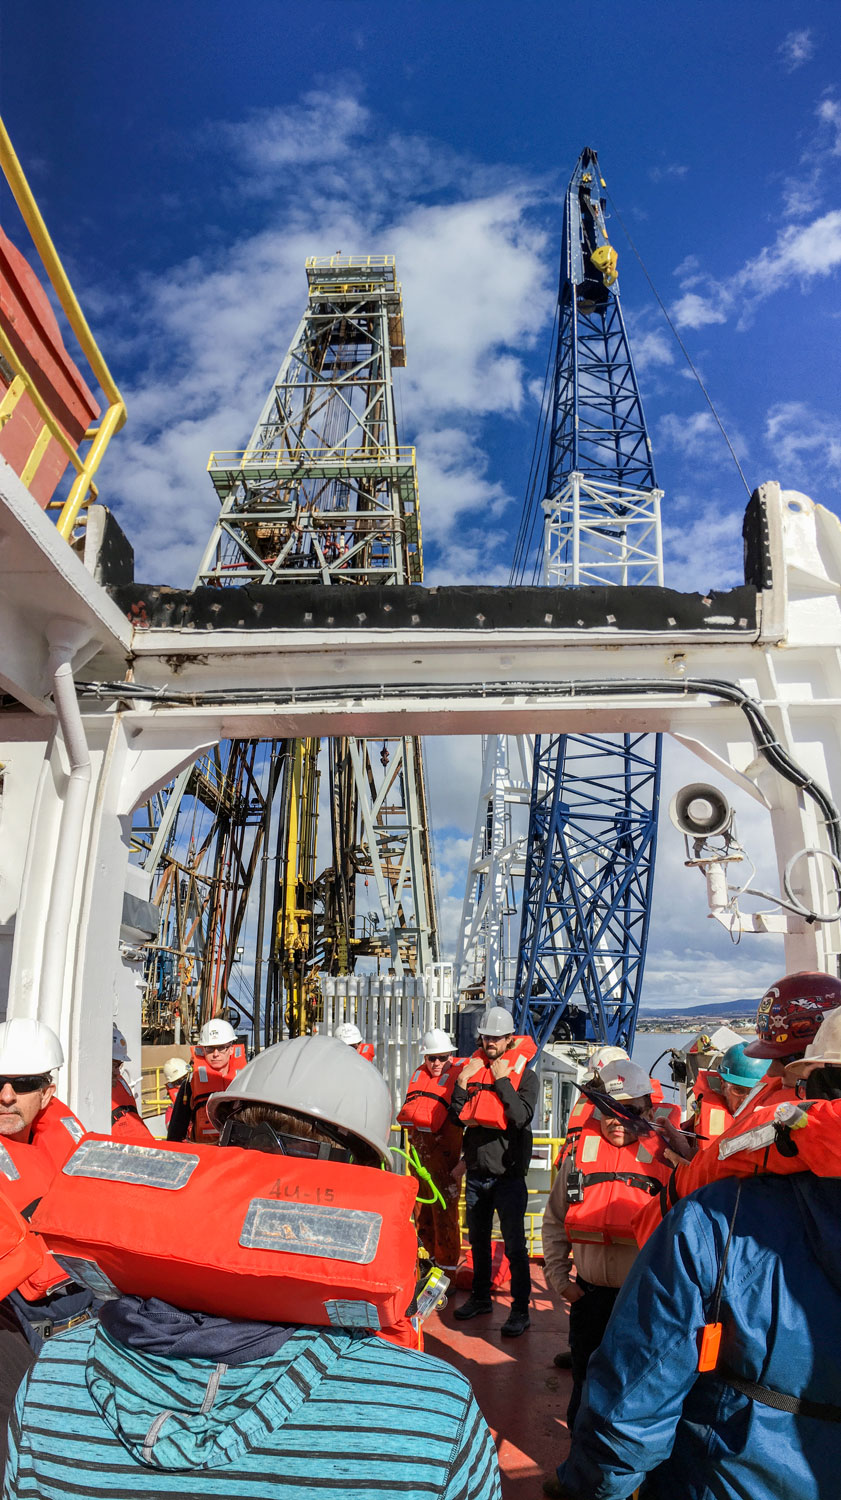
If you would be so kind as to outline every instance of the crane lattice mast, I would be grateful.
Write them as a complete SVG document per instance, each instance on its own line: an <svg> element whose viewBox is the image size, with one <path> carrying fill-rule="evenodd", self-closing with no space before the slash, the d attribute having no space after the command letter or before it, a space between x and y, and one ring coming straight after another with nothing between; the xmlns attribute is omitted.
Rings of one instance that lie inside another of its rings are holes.
<svg viewBox="0 0 841 1500"><path fill-rule="evenodd" d="M519 1027L540 1042L565 1037L631 1046L643 979L655 853L660 771L660 737L643 733L608 737L578 734L535 737L520 943L515 990L515 1011ZM556 345L544 495L543 582L562 586L662 585L661 492L656 485L651 449L619 296L615 253L606 231L604 186L595 152L587 148L578 160L565 199Z"/></svg>
<svg viewBox="0 0 841 1500"><path fill-rule="evenodd" d="M197 876L195 850L188 848L192 910L170 901L157 951L193 962L196 975L208 972L207 952L231 952L231 922L241 923L260 866L253 1023L271 1042L282 1030L281 1006L291 1032L303 1030L313 1019L318 972L348 973L361 956L385 960L396 975L420 972L437 957L435 907L421 742L415 738L345 739L327 742L331 863L318 872L319 741L277 742L262 747L251 814L259 830L246 851L219 826L219 810L231 801L227 772L243 761L242 746L229 745L214 752L224 789L204 797L200 765L181 774L147 844L146 866L161 869L159 890L179 886L173 867L186 865L180 829L200 798L214 818L198 852L211 873ZM215 589L249 585L404 585L421 581L422 557L414 449L398 442L392 371L406 363L402 299L393 256L335 256L307 261L308 304L246 449L212 453L208 467L221 504L194 586ZM225 984L201 991L193 1008L195 1022L216 1011L224 997ZM262 936L269 922L272 933L263 995ZM233 823L248 814L248 799L242 796L233 808ZM363 887L369 887L369 910L359 911Z"/></svg>

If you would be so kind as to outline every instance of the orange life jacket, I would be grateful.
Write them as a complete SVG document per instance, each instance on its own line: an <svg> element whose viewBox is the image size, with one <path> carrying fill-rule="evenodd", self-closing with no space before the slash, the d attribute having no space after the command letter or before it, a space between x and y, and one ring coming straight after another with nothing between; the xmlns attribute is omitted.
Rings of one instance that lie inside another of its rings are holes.
<svg viewBox="0 0 841 1500"><path fill-rule="evenodd" d="M412 1130L436 1133L440 1132L448 1120L448 1108L459 1073L465 1064L466 1059L450 1058L445 1064L439 1077L433 1077L424 1062L416 1069L410 1080L405 1101L397 1117L398 1123Z"/></svg>
<svg viewBox="0 0 841 1500"><path fill-rule="evenodd" d="M668 1181L671 1170L664 1156L661 1142L650 1135L619 1148L606 1140L597 1124L589 1124L582 1129L575 1147L575 1168L581 1175L581 1200L568 1202L565 1219L565 1232L571 1243L580 1242L628 1245L636 1245L633 1224L641 1206L649 1196L659 1195L661 1186Z"/></svg>
<svg viewBox="0 0 841 1500"><path fill-rule="evenodd" d="M700 1070L693 1090L695 1101L695 1127L702 1144L718 1138L733 1124L733 1117L726 1105L723 1095L712 1083L713 1075L707 1070Z"/></svg>
<svg viewBox="0 0 841 1500"><path fill-rule="evenodd" d="M153 1139L151 1133L141 1119L134 1095L121 1076L116 1083L112 1082L111 1097L111 1109L112 1137L124 1140L132 1140L140 1144L149 1144Z"/></svg>
<svg viewBox="0 0 841 1500"><path fill-rule="evenodd" d="M218 1143L220 1132L211 1124L207 1110L207 1102L212 1094L226 1090L238 1072L246 1066L245 1047L241 1044L236 1044L232 1051L225 1074L215 1072L206 1061L200 1049L193 1049L193 1070L189 1084L192 1120L190 1138L199 1143L214 1144Z"/></svg>
<svg viewBox="0 0 841 1500"><path fill-rule="evenodd" d="M37 1115L31 1131L30 1143L51 1160L55 1168L61 1168L86 1133L84 1127L69 1107L54 1095L45 1108Z"/></svg>
<svg viewBox="0 0 841 1500"><path fill-rule="evenodd" d="M566 1135L553 1165L556 1171L574 1146L582 1128L594 1115L595 1107L585 1095L581 1094L575 1102L568 1118ZM650 1080L651 1085L652 1113L654 1120L659 1123L666 1120L678 1127L680 1123L680 1110L676 1104L668 1104L664 1099L662 1085L653 1076Z"/></svg>
<svg viewBox="0 0 841 1500"><path fill-rule="evenodd" d="M461 1123L466 1126L471 1124L504 1130L508 1127L502 1100L496 1090L494 1078L484 1052L481 1047L473 1053L473 1057L482 1060L483 1068L466 1083L467 1102L460 1114ZM504 1055L512 1066L508 1078L515 1090L519 1090L528 1062L535 1056L537 1049L533 1037L515 1036L511 1045Z"/></svg>
<svg viewBox="0 0 841 1500"><path fill-rule="evenodd" d="M706 1142L691 1160L677 1167L670 1178L665 1194L641 1210L635 1223L635 1231L639 1245L644 1244L661 1222L670 1207L683 1198L712 1182L728 1176L747 1175L766 1170L783 1174L806 1169L799 1157L786 1158L773 1149L771 1163L767 1148L748 1150L727 1151L726 1143L740 1139L755 1128L771 1126L766 1145L772 1143L774 1136L772 1121L778 1104L796 1100L794 1090L786 1088L782 1078L772 1078L763 1084L746 1102L724 1131ZM797 1134L798 1147L803 1136Z"/></svg>
<svg viewBox="0 0 841 1500"><path fill-rule="evenodd" d="M31 1221L73 1278L101 1293L157 1297L181 1307L229 1318L381 1330L401 1323L414 1294L418 1242L411 1215L418 1186L412 1178L366 1167L231 1148L225 1150L189 1143L161 1143L147 1148L90 1134L51 1184Z"/></svg>
<svg viewBox="0 0 841 1500"><path fill-rule="evenodd" d="M18 1213L28 1210L46 1194L58 1168L47 1152L27 1143L4 1137L0 1141L0 1187L5 1198ZM44 1246L38 1261L17 1286L26 1301L41 1301L51 1288L67 1281L67 1274L46 1251Z"/></svg>
<svg viewBox="0 0 841 1500"><path fill-rule="evenodd" d="M364 1042L358 1045L356 1049L360 1055L373 1064L375 1058L375 1047L373 1043L368 1042Z"/></svg>
<svg viewBox="0 0 841 1500"><path fill-rule="evenodd" d="M46 1248L42 1239L33 1232L5 1194L0 1190L0 1298L4 1298L40 1269L46 1257Z"/></svg>

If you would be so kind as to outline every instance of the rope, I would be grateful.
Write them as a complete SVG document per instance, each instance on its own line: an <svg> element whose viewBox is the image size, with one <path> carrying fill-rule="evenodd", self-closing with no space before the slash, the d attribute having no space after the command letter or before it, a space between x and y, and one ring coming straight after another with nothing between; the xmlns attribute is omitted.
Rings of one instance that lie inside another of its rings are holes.
<svg viewBox="0 0 841 1500"><path fill-rule="evenodd" d="M735 450L709 393L659 293L609 191L608 196L613 211L639 264L648 284L683 355L703 394L710 411L726 443L749 498L752 492L738 459Z"/></svg>

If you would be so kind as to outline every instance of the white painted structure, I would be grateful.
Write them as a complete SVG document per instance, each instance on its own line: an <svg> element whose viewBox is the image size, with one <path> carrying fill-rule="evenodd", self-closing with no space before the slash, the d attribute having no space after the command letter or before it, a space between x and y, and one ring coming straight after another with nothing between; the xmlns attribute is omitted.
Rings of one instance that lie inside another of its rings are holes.
<svg viewBox="0 0 841 1500"><path fill-rule="evenodd" d="M396 1109L404 1099L410 1077L422 1060L420 1044L423 1033L434 1027L455 1035L455 1011L453 1003L453 971L451 963L436 963L428 966L423 976L383 976L360 974L321 977L323 1017L316 1030L331 1036L342 1022L355 1022L365 1041L375 1044L375 1066L387 1081Z"/></svg>
<svg viewBox="0 0 841 1500"><path fill-rule="evenodd" d="M136 1046L138 1019L125 1017L125 965L120 953L132 810L204 748L222 738L322 735L447 734L646 729L672 733L718 774L748 790L769 812L780 872L797 849L828 847L816 803L759 757L743 712L691 681L717 679L737 684L761 703L781 745L822 786L841 798L841 523L796 492L763 486L774 582L761 594L759 624L726 619L701 631L621 632L615 628L381 629L211 630L134 630L56 532L8 466L0 465L0 689L17 701L0 707L0 935L10 1014L35 1014L57 1026L69 1058L60 1089L89 1126L107 1126L111 1023L116 1014L131 1046ZM788 968L835 968L841 945L839 923L813 924L791 915L785 940ZM831 909L833 894L825 889L828 861L800 860L801 899L816 910ZM128 686L76 704L66 668L79 679ZM633 688L643 678L653 685L643 694Z"/></svg>

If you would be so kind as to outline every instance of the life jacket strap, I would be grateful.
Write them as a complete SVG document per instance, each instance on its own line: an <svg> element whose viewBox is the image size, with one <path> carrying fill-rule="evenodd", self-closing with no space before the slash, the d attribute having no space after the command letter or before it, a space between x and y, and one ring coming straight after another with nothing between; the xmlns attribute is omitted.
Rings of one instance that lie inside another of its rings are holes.
<svg viewBox="0 0 841 1500"><path fill-rule="evenodd" d="M620 1181L628 1185L641 1188L652 1196L660 1196L662 1184L659 1179L644 1174L628 1172L597 1173L582 1173L582 1189L604 1182Z"/></svg>
<svg viewBox="0 0 841 1500"><path fill-rule="evenodd" d="M841 1407L834 1405L815 1402L807 1398L794 1396L743 1378L725 1367L711 1372L727 1385L763 1405L795 1415L804 1416L834 1423L841 1423Z"/></svg>
<svg viewBox="0 0 841 1500"><path fill-rule="evenodd" d="M139 1117L137 1108L133 1105L125 1104L119 1106L112 1111L111 1116L112 1125L116 1124L119 1119L126 1115L134 1115Z"/></svg>
<svg viewBox="0 0 841 1500"><path fill-rule="evenodd" d="M418 1089L414 1090L410 1089L406 1096L405 1105L411 1101L418 1098L429 1098L436 1102L446 1105L446 1100L443 1095L433 1093L429 1091Z"/></svg>

